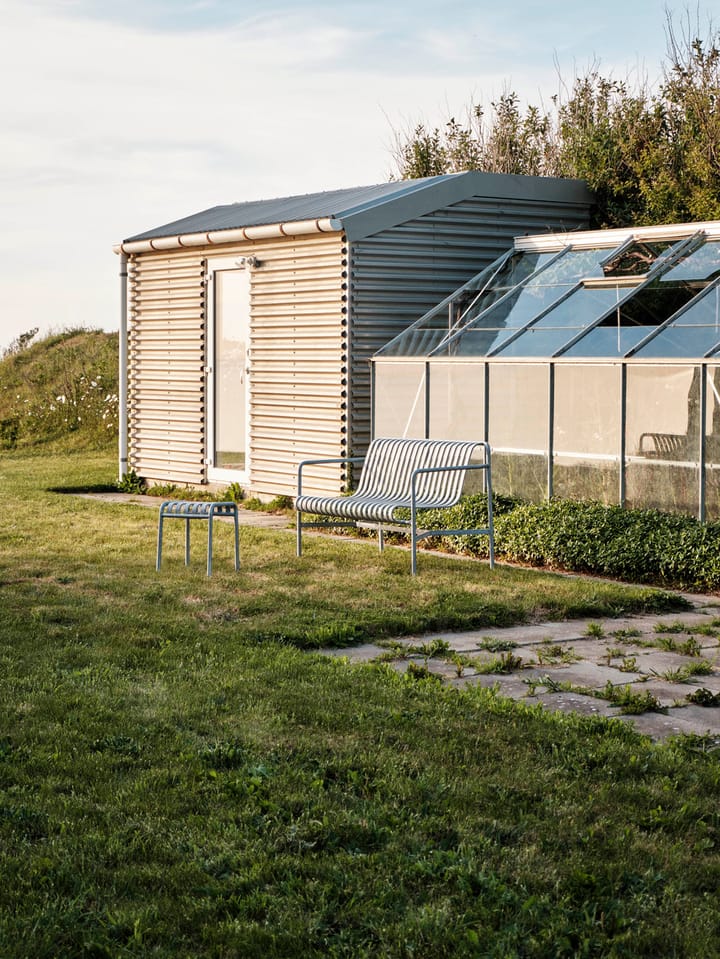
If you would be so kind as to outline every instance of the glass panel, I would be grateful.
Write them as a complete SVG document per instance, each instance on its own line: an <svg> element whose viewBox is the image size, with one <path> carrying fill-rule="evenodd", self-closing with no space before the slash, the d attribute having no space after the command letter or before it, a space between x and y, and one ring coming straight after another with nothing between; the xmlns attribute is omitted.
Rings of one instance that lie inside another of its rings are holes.
<svg viewBox="0 0 720 959"><path fill-rule="evenodd" d="M588 332L573 346L562 352L563 357L621 357L625 355L653 330L645 327L620 327L598 326Z"/></svg>
<svg viewBox="0 0 720 959"><path fill-rule="evenodd" d="M425 438L426 389L425 378L426 364L422 362L400 363L396 362L376 361L374 365L373 437L402 437Z"/></svg>
<svg viewBox="0 0 720 959"><path fill-rule="evenodd" d="M390 356L424 357L430 353L446 339L448 334L448 322L447 315L441 316L437 315L422 328L410 328L380 351L377 355Z"/></svg>
<svg viewBox="0 0 720 959"><path fill-rule="evenodd" d="M557 256L559 251L544 253L530 251L514 252L494 277L483 277L484 283L468 284L453 301L455 313L455 323L461 321L460 325L465 325L489 307L509 291L527 279Z"/></svg>
<svg viewBox="0 0 720 959"><path fill-rule="evenodd" d="M501 353L503 357L509 356L516 357L550 357L564 346L576 335L577 331L566 329L538 329L533 326L528 329L517 339L502 348Z"/></svg>
<svg viewBox="0 0 720 959"><path fill-rule="evenodd" d="M457 363L434 361L429 366L429 437L439 439L484 440L485 362Z"/></svg>
<svg viewBox="0 0 720 959"><path fill-rule="evenodd" d="M549 427L549 365L495 363L489 367L490 390L489 425L489 441L493 449L493 486L498 492L531 500L540 500L547 496L548 433Z"/></svg>
<svg viewBox="0 0 720 959"><path fill-rule="evenodd" d="M672 326L695 326L708 327L715 331L720 339L720 287L713 286L696 297L695 301L688 306L677 318L672 321Z"/></svg>
<svg viewBox="0 0 720 959"><path fill-rule="evenodd" d="M637 366L627 368L626 501L629 507L654 508L698 515L699 493L700 368L692 366Z"/></svg>
<svg viewBox="0 0 720 959"><path fill-rule="evenodd" d="M246 470L247 402L247 380L248 370L247 349L249 334L250 300L250 274L244 270L219 270L214 273L215 321L214 399L215 422L214 427L215 445L213 465L220 468Z"/></svg>
<svg viewBox="0 0 720 959"><path fill-rule="evenodd" d="M720 340L720 333L711 328L682 328L677 325L673 324L659 333L637 352L638 357L660 358L664 357L673 358L701 358L713 350Z"/></svg>
<svg viewBox="0 0 720 959"><path fill-rule="evenodd" d="M486 355L489 350L495 348L507 338L507 334L499 336L499 331L516 330L524 326L562 297L582 278L601 275L600 260L607 255L607 248L567 252L534 275L495 306L480 315L478 319L460 333L459 337L450 341L437 355Z"/></svg>
<svg viewBox="0 0 720 959"><path fill-rule="evenodd" d="M555 368L554 446L553 482L555 495L566 498L598 500L610 504L618 502L621 428L621 368L617 365L598 366L557 364Z"/></svg>
<svg viewBox="0 0 720 959"><path fill-rule="evenodd" d="M716 344L720 343L720 288L714 286L700 294L662 331L639 350L636 355L643 357L695 357L700 358L711 351Z"/></svg>
<svg viewBox="0 0 720 959"><path fill-rule="evenodd" d="M705 480L706 486L706 519L710 521L716 521L720 519L720 366L708 366L707 371L706 394L706 418L705 422L706 444L705 452L706 460Z"/></svg>
<svg viewBox="0 0 720 959"><path fill-rule="evenodd" d="M632 292L614 285L607 287L582 287L576 290L554 307L534 324L534 328L557 328L561 327L579 329L590 325L601 317Z"/></svg>
<svg viewBox="0 0 720 959"><path fill-rule="evenodd" d="M683 282L673 283L654 280L636 291L633 295L622 302L617 311L603 321L603 325L618 325L655 327L667 320L690 301L698 292Z"/></svg>
<svg viewBox="0 0 720 959"><path fill-rule="evenodd" d="M694 251L663 275L662 279L669 281L710 281L720 276L720 240L710 240Z"/></svg>

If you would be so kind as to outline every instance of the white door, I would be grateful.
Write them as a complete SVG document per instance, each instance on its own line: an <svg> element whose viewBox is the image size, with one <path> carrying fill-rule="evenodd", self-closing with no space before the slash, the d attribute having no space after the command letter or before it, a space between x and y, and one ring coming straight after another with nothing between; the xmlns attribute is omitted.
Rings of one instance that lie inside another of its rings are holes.
<svg viewBox="0 0 720 959"><path fill-rule="evenodd" d="M249 346L250 324L250 271L242 266L243 261L237 258L224 258L208 261L209 355L207 400L208 404L208 477L210 481L247 483L249 477L249 397L250 353Z"/></svg>

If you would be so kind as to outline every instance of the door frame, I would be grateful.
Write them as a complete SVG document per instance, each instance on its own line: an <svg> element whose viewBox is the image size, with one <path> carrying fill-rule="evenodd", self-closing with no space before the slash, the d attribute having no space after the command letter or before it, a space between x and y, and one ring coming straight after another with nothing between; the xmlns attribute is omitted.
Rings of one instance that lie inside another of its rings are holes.
<svg viewBox="0 0 720 959"><path fill-rule="evenodd" d="M241 470L218 467L214 466L216 429L216 402L215 389L216 363L216 312L215 273L233 271L246 273L250 284L252 274L246 257L237 255L230 256L207 257L206 264L207 296L207 364L204 371L206 380L206 429L207 445L206 461L208 482L238 483L247 484L250 476L251 462L250 435L250 382L251 374L250 351L250 316L248 312L248 337L246 347L245 396L246 408L245 455L245 468Z"/></svg>

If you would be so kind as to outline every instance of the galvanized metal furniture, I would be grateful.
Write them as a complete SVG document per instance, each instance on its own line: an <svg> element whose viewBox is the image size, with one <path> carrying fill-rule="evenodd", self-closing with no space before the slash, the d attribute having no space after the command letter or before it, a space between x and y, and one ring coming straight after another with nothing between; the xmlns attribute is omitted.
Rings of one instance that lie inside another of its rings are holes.
<svg viewBox="0 0 720 959"><path fill-rule="evenodd" d="M207 558L207 576L212 574L213 520L220 517L231 517L234 522L235 570L239 570L239 543L238 508L236 502L213 502L169 500L162 503L160 508L158 528L156 570L160 570L161 565L164 521L168 519L183 519L185 523L185 566L190 564L190 521L195 520L205 520L208 525Z"/></svg>
<svg viewBox="0 0 720 959"><path fill-rule="evenodd" d="M494 568L494 536L492 506L491 451L486 442L390 438L374 439L368 449L357 490L351 496L331 497L302 495L303 470L310 465L363 461L362 457L338 458L302 461L298 469L298 491L295 505L297 513L297 556L302 555L302 530L309 527L368 527L377 529L379 550L384 548L383 532L387 530L409 532L411 539L411 569L414 576L417 571L417 542L428 537L446 535L488 535L490 567ZM466 473L472 470L482 470L485 474L485 489L488 497L487 526L479 529L418 529L418 510L447 508L456 504L462 495ZM472 462L478 451L482 451L482 462ZM303 514L310 514L312 519L303 521Z"/></svg>

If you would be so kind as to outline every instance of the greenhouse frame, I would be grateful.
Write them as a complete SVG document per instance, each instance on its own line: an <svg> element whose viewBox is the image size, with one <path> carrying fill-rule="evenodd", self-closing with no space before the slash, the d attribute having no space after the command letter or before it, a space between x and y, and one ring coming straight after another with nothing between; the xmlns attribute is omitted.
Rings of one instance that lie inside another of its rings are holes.
<svg viewBox="0 0 720 959"><path fill-rule="evenodd" d="M514 247L383 347L372 359L372 435L486 440L493 450L493 486L498 493L533 501L554 497L578 499L691 514L702 520L720 520L720 222L526 236L515 240Z"/></svg>

